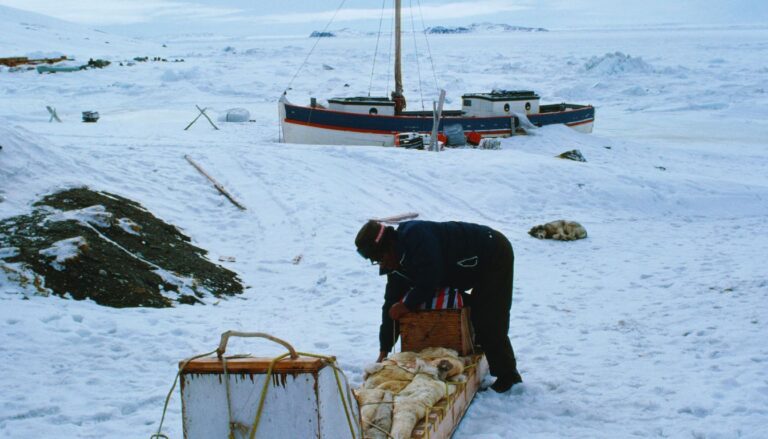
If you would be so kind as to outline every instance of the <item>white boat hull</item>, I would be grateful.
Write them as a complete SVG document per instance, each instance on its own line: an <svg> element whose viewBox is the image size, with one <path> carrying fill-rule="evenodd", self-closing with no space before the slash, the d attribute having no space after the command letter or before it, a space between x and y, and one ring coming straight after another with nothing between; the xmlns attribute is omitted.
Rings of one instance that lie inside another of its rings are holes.
<svg viewBox="0 0 768 439"><path fill-rule="evenodd" d="M389 134L362 133L350 131L344 131L332 129L326 129L313 126L309 126L287 122L283 117L281 121L282 131L282 143L308 144L331 145L361 145L384 146L394 146L395 135Z"/></svg>
<svg viewBox="0 0 768 439"><path fill-rule="evenodd" d="M590 121L585 123L570 124L566 125L579 132L586 133L588 134L593 132L594 119Z"/></svg>

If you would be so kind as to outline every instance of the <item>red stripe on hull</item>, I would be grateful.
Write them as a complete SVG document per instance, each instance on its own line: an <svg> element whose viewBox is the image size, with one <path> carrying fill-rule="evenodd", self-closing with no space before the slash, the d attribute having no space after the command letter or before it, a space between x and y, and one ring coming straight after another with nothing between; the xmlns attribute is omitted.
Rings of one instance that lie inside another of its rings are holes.
<svg viewBox="0 0 768 439"><path fill-rule="evenodd" d="M576 126L594 122L594 119L589 119L587 120L579 121L566 124L566 125L570 127L572 126Z"/></svg>
<svg viewBox="0 0 768 439"><path fill-rule="evenodd" d="M340 127L332 125L327 125L290 120L286 118L283 122L292 124L324 129L339 131L344 131L371 134L389 134L394 135L398 133L393 131L376 130ZM492 131L477 131L476 132L489 135L510 134L511 130L498 130ZM428 133L427 131L422 133Z"/></svg>

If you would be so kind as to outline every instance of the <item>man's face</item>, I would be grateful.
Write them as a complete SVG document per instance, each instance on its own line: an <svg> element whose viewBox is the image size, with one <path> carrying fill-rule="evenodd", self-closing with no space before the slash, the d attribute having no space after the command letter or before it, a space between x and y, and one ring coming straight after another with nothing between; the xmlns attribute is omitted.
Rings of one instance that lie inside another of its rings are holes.
<svg viewBox="0 0 768 439"><path fill-rule="evenodd" d="M395 270L399 268L399 263L396 251L392 250L383 254L380 260L378 261L380 266L386 271Z"/></svg>

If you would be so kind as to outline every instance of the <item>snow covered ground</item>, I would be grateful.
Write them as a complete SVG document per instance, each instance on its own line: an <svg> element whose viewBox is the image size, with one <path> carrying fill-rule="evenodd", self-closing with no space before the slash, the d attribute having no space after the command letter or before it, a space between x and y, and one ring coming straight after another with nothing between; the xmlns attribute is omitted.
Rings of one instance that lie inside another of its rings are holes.
<svg viewBox="0 0 768 439"><path fill-rule="evenodd" d="M529 136L504 139L500 151L454 150L437 153L368 147L279 145L276 100L290 83L289 98L295 102L368 93L375 37L324 39L294 82L290 80L316 40L307 38L255 38L244 40L191 36L156 42L109 38L110 43L79 42L79 32L66 26L7 31L21 19L0 8L0 45L3 57L55 52L110 59L114 64L105 69L53 75L0 71L0 219L29 211L32 201L59 188L84 184L136 200L164 220L179 226L216 261L222 255L250 288L240 297L200 306L181 306L171 309L119 309L31 294L0 271L0 358L6 366L0 378L0 437L150 437L157 428L166 394L181 359L214 349L224 330L265 331L290 341L300 350L337 356L351 381L360 384L362 368L375 359L384 279L354 251L353 238L365 219L415 210L428 220L462 220L490 225L508 235L516 251L515 286L510 334L525 382L506 394L479 393L456 434L457 438L647 437L768 438L768 273L766 269L768 198L768 28L684 28L433 36L429 39L440 86L448 90L448 108L458 108L461 93L505 89L535 89L545 102L593 103L598 109L594 134L584 135L563 127L548 127ZM530 226L562 218L582 222L590 238L570 243L539 241L526 235ZM421 108L416 78L421 75L427 109L436 93L428 60L406 56L406 91L411 109ZM196 103L215 115L235 106L249 109L253 123L210 125L202 119L188 131L182 130L197 114ZM241 212L224 199L182 157L193 157L249 209ZM266 342L233 340L229 351L274 356L283 350ZM183 437L178 393L169 408L165 431L172 438ZM382 57L375 74L373 94L384 95L390 73ZM582 164L553 157L576 148L589 160ZM117 65L138 56L185 60ZM80 124L80 113L89 110L101 113L97 124ZM49 123L45 105L55 106L64 123Z"/></svg>

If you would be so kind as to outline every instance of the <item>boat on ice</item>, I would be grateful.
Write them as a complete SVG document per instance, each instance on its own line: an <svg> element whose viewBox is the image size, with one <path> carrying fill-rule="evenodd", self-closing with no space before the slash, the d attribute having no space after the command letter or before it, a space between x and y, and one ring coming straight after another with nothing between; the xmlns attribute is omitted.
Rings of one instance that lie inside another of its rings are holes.
<svg viewBox="0 0 768 439"><path fill-rule="evenodd" d="M563 124L583 132L591 133L595 116L594 106L565 103L540 105L539 97L534 91L520 90L496 90L486 93L471 93L462 95L462 106L461 110L427 111L406 111L406 101L403 91L401 64L401 0L395 0L394 71L395 87L390 97L338 97L327 100L328 106L320 105L314 97L308 105L299 105L289 102L286 91L278 102L281 130L281 141L286 143L346 145L400 146L398 140L403 133L412 133L425 136L431 134L437 119L437 132L445 137L447 131L464 133L474 138L513 136L523 127Z"/></svg>
<svg viewBox="0 0 768 439"><path fill-rule="evenodd" d="M292 104L284 94L279 101L282 141L286 143L315 144L397 146L397 136L402 133L414 133L428 134L432 132L434 122L433 113L429 111L396 111L395 100L384 97L354 97L329 99L327 108L315 103L305 106ZM495 90L489 93L476 93L462 95L462 110L443 110L438 127L438 133L445 133L447 127L459 127L465 134L476 133L482 137L507 137L515 134L522 127L521 119L526 118L533 125L538 127L554 124L564 124L579 131L588 133L592 131L595 114L594 106L564 103L547 105L540 105L538 95L532 91L515 91Z"/></svg>

